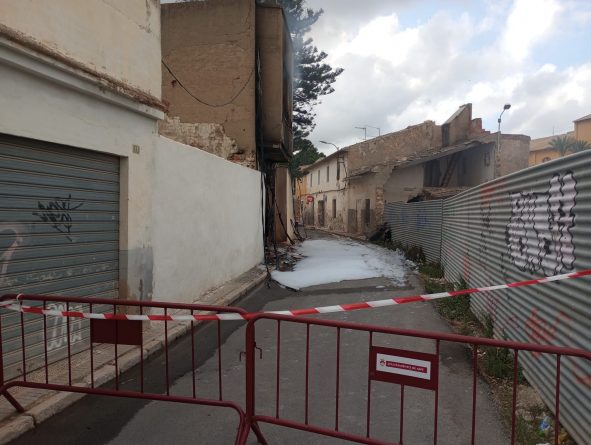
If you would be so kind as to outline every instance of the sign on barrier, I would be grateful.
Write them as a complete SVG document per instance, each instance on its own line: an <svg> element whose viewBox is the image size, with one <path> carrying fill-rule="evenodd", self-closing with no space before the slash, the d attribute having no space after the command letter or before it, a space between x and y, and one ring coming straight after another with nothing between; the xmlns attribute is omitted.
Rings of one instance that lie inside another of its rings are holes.
<svg viewBox="0 0 591 445"><path fill-rule="evenodd" d="M432 390L436 390L438 386L438 360L436 355L398 349L372 346L370 352L370 358L369 375L370 379L380 381Z"/></svg>
<svg viewBox="0 0 591 445"><path fill-rule="evenodd" d="M91 337L91 342L96 343L131 345L141 346L143 344L142 339L142 322L133 320L106 320L90 319Z"/></svg>

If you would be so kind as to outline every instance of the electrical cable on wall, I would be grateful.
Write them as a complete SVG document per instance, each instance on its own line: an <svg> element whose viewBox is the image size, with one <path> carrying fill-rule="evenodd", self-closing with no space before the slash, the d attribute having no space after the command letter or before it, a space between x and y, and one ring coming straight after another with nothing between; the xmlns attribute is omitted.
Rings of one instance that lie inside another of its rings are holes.
<svg viewBox="0 0 591 445"><path fill-rule="evenodd" d="M194 99L200 103L207 106L214 107L221 107L226 106L234 102L235 99L239 97L246 87L250 82L255 71L255 68L252 69L245 83L233 97L228 101L224 103L220 104L213 104L203 100L194 95L188 88L186 88L180 80L173 72L163 59L161 61L163 65L178 84Z"/></svg>
<svg viewBox="0 0 591 445"><path fill-rule="evenodd" d="M270 192L269 188L270 174L265 156L263 132L261 119L262 111L262 88L260 80L261 76L260 69L260 55L257 49L255 65L256 69L256 136L257 140L256 149L257 166L261 174L261 211L262 237L265 267L270 278L270 270L268 265L267 250L267 223L271 217L267 213L269 206L264 205L270 200L265 200L265 193L269 197ZM278 257L277 248L275 240L274 231L270 231L272 236L275 255L277 266L278 264ZM265 284L270 288L269 278ZM272 223L271 227L275 226Z"/></svg>

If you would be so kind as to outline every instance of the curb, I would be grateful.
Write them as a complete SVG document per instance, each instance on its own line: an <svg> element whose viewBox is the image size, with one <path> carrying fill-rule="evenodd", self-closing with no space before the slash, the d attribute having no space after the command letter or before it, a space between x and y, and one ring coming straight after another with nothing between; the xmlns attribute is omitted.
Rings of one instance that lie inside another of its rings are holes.
<svg viewBox="0 0 591 445"><path fill-rule="evenodd" d="M344 238L348 238L364 242L370 242L366 235L354 234L344 232L340 232L332 231L328 229L318 227L314 227L316 228L310 230L314 230L333 235L338 236Z"/></svg>
<svg viewBox="0 0 591 445"><path fill-rule="evenodd" d="M4 445L20 436L26 432L33 429L40 423L59 413L88 394L63 392L57 392L39 400L36 404L21 414L16 414L4 420L0 426L0 445ZM267 271L259 271L258 275L248 282L214 300L209 304L217 306L228 306L237 301L264 282L267 277ZM118 369L120 375L140 362L140 354L138 350L133 350L118 356ZM100 386L115 378L115 368L113 364L108 363L94 370L95 386ZM163 338L155 338L143 344L144 359L160 351L164 345ZM170 328L168 334L169 344L185 334L190 330L190 323L179 323L178 325ZM88 375L81 381L74 382L81 386L90 387L90 376Z"/></svg>

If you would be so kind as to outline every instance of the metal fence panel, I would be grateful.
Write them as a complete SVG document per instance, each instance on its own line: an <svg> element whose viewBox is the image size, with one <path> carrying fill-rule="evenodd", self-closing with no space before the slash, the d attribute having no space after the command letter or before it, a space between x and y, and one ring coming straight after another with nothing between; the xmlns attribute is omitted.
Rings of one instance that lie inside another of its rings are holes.
<svg viewBox="0 0 591 445"><path fill-rule="evenodd" d="M440 262L442 227L442 200L436 200L411 203L386 203L384 217L390 228L392 233L392 240L400 242L406 245L411 245L420 246L423 250L428 261Z"/></svg>
<svg viewBox="0 0 591 445"><path fill-rule="evenodd" d="M96 152L4 135L0 135L0 295L7 293L26 293L111 297L117 297L119 282L119 217L120 161L118 157ZM74 350L78 350L83 339L88 336L89 326L86 320L76 320L68 327L64 319L52 317L48 319L49 343L43 337L43 325L40 320L27 324L28 369L34 369L44 358L43 344L47 344L51 362L63 357L69 339ZM8 376L22 372L19 366L22 349L19 314L2 314L2 337ZM50 303L52 309L65 309L64 304ZM73 305L70 310L81 310L81 305Z"/></svg>
<svg viewBox="0 0 591 445"><path fill-rule="evenodd" d="M463 278L471 288L553 275L591 268L591 152L585 152L556 160L509 175L471 189L445 201L443 207L442 263L447 280L454 281ZM473 296L472 307L482 321L488 318L493 323L496 336L519 341L566 346L591 350L591 315L590 280L583 279L566 282L518 288ZM581 444L591 438L591 367L566 359L562 365L561 419L568 430ZM555 377L555 362L543 355L525 354L523 362L527 378L538 390L548 405L552 407Z"/></svg>

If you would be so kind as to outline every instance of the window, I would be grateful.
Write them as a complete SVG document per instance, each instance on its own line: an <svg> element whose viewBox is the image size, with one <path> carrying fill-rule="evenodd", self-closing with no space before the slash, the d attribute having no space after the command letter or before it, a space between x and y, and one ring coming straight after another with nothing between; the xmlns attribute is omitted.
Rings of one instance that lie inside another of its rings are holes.
<svg viewBox="0 0 591 445"><path fill-rule="evenodd" d="M318 170L317 179L317 183L319 186L320 182L320 170Z"/></svg>
<svg viewBox="0 0 591 445"><path fill-rule="evenodd" d="M332 202L332 217L335 218L336 218L336 199L333 199Z"/></svg>
<svg viewBox="0 0 591 445"><path fill-rule="evenodd" d="M370 199L366 199L365 202L365 216L364 214L365 220L365 224L368 225L370 224Z"/></svg>
<svg viewBox="0 0 591 445"><path fill-rule="evenodd" d="M329 166L327 166L326 169L326 182L329 182Z"/></svg>
<svg viewBox="0 0 591 445"><path fill-rule="evenodd" d="M340 179L340 163L337 159L337 167L336 180L339 181Z"/></svg>

